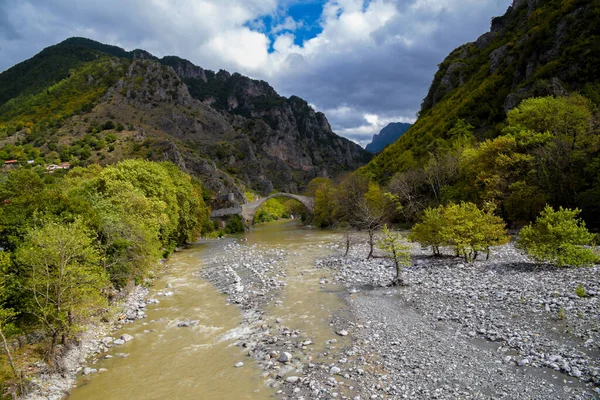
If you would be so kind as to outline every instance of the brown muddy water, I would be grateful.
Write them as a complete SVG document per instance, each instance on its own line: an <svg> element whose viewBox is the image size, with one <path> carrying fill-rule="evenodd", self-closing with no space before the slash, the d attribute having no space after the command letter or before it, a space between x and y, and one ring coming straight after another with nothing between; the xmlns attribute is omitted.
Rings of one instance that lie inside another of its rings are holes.
<svg viewBox="0 0 600 400"><path fill-rule="evenodd" d="M201 277L200 273L209 254L221 251L225 242L213 241L192 246L172 256L168 263L169 269L150 292L150 296L160 300L160 304L147 306L147 318L126 326L112 336L116 337L126 333L136 337L131 342L111 348L112 359L103 359L94 365L87 365L97 369L106 368L106 372L93 374L79 379L77 388L72 390L68 400L143 399L267 399L276 397L274 390L266 385L259 368L251 358L244 355L243 349L233 345L243 327L241 312L236 306L227 303L227 298ZM317 230L301 228L296 222L281 221L259 226L237 239L248 245L256 244L263 248L279 248L289 252L286 262L287 285L278 295L278 301L268 306L266 318L274 321L280 317L289 328L302 330L304 335L315 343L312 349L315 355L324 349L326 341L333 339L339 341L334 346L343 347L349 339L337 336L330 324L333 316L345 307L338 293L342 288L329 282L330 272L313 269L314 259L332 254L332 244L341 240L338 235ZM181 328L176 323L187 319L201 321L197 326ZM158 291L174 291L173 297L156 297ZM245 364L242 368L233 367L240 361ZM123 358L119 353L130 354ZM165 289L169 283L173 289Z"/></svg>

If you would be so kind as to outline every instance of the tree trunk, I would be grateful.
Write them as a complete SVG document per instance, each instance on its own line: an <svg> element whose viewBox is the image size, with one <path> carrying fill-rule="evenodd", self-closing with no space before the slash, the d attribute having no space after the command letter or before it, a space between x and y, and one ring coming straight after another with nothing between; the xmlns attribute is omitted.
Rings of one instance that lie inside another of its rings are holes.
<svg viewBox="0 0 600 400"><path fill-rule="evenodd" d="M47 361L54 363L55 349L57 344L58 336L58 332L53 332L51 341L50 346L48 350Z"/></svg>
<svg viewBox="0 0 600 400"><path fill-rule="evenodd" d="M16 379L20 378L19 377L10 350L5 336L1 327L0 328L0 337L2 340L3 346L5 353L6 354L11 368Z"/></svg>
<svg viewBox="0 0 600 400"><path fill-rule="evenodd" d="M368 232L369 236L369 242L370 250L367 259L369 259L373 257L374 245L373 240L374 236L374 232L373 230L369 230Z"/></svg>
<svg viewBox="0 0 600 400"><path fill-rule="evenodd" d="M347 257L349 252L350 244L350 237L348 233L346 236L346 244L345 257Z"/></svg>

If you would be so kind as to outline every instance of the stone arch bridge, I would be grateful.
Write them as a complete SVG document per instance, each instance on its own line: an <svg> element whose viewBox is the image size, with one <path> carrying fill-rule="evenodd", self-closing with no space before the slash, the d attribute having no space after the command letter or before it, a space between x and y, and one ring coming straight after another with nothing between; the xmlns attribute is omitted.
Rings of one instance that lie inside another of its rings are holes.
<svg viewBox="0 0 600 400"><path fill-rule="evenodd" d="M310 197L287 193L276 193L267 197L239 206L229 208L214 210L211 213L211 218L219 218L234 215L240 215L249 227L251 226L256 212L267 200L277 197L285 197L297 200L299 202L304 205L304 206L311 215L314 211L314 198Z"/></svg>

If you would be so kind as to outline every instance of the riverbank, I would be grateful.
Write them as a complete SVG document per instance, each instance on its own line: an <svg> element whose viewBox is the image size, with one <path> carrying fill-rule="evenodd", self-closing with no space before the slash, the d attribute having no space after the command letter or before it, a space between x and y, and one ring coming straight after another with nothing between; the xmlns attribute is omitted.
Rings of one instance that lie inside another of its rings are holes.
<svg viewBox="0 0 600 400"><path fill-rule="evenodd" d="M260 399L274 395L281 399L365 399L430 398L585 399L598 397L600 338L598 330L600 284L599 267L581 269L536 267L510 245L493 249L490 259L469 265L451 256L434 258L417 246L412 246L412 264L403 271L407 287L387 288L395 272L387 258L366 259L367 245L363 242L353 245L347 258L342 255L343 236L339 233L302 228L292 223L278 222L254 229L242 238L215 241L181 252L169 262L171 270L150 297L163 295L160 306L149 308L150 320L130 325L121 331L136 338L122 347L131 357L107 360L104 354L114 355L117 345L95 341L87 348L103 357L93 357L81 366L94 370L82 381L72 399L128 398L132 392L137 395L178 393L179 398L220 398L233 393L227 382L236 382L237 398ZM138 308L124 315L139 318L140 302ZM105 366L109 372L99 373Z"/></svg>
<svg viewBox="0 0 600 400"><path fill-rule="evenodd" d="M64 398L75 385L79 374L93 374L100 371L92 367L96 357L106 352L112 347L121 345L134 338L127 336L115 338L109 336L123 327L123 325L132 323L139 319L146 318L145 309L148 304L156 304L159 300L146 300L149 290L143 286L136 286L131 292L126 295L122 301L113 306L114 310L112 314L115 318L108 322L100 323L88 326L82 334L66 349L64 355L58 360L58 365L53 368L42 362L35 363L39 369L40 373L30 379L29 393L23 398L29 400L59 400Z"/></svg>

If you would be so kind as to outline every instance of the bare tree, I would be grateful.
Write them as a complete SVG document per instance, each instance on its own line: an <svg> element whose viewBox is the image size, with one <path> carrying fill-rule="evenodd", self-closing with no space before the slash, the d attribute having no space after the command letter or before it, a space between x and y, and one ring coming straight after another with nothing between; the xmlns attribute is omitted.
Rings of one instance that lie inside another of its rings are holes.
<svg viewBox="0 0 600 400"><path fill-rule="evenodd" d="M428 178L423 169L414 169L404 172L398 173L393 177L388 186L389 191L394 195L396 195L402 207L400 211L407 221L416 221L421 212L428 206L428 199L424 192L424 188L426 188Z"/></svg>
<svg viewBox="0 0 600 400"><path fill-rule="evenodd" d="M369 253L367 259L373 258L374 244L374 238L376 231L382 227L385 217L383 208L369 203L366 199L362 198L356 205L356 212L354 218L353 225L358 229L367 231L369 239Z"/></svg>

